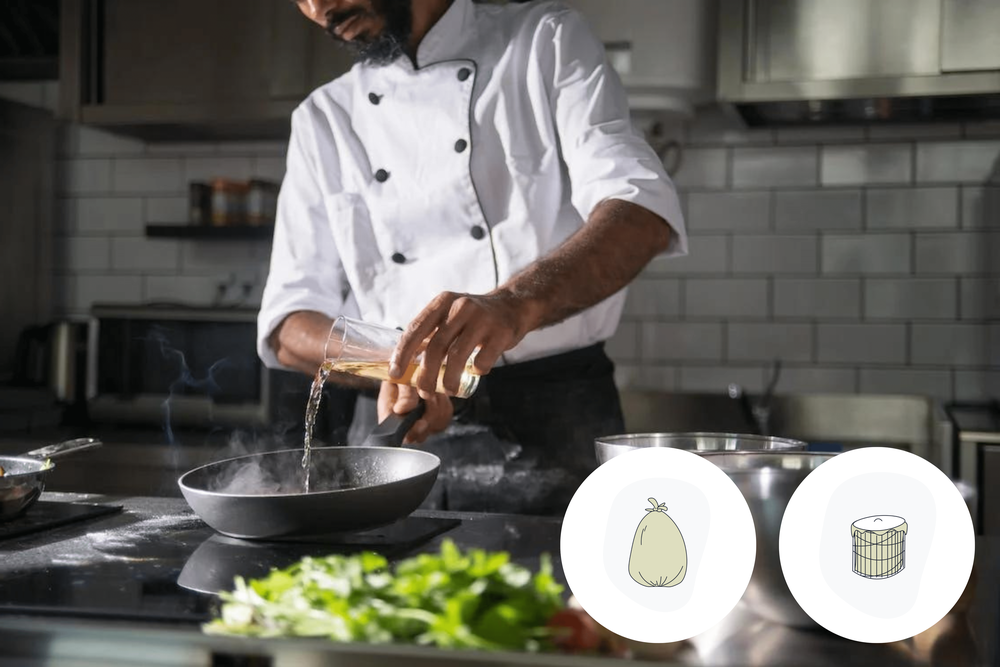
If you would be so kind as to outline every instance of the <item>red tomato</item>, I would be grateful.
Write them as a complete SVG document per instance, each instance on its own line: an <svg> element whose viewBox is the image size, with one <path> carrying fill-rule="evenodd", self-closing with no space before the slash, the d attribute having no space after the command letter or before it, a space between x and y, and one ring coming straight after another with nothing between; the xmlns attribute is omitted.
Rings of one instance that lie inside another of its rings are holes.
<svg viewBox="0 0 1000 667"><path fill-rule="evenodd" d="M560 649L571 652L594 652L601 646L601 638L598 625L585 611L577 609L561 609L548 621L548 626L556 629L554 642Z"/></svg>

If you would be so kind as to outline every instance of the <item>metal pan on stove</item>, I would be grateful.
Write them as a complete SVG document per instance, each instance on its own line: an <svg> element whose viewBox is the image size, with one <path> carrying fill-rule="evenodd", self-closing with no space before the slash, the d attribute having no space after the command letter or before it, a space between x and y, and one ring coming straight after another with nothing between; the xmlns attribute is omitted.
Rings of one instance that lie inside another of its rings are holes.
<svg viewBox="0 0 1000 667"><path fill-rule="evenodd" d="M304 491L303 448L248 455L210 463L185 473L178 481L183 495L194 512L212 528L227 536L245 539L268 539L361 531L389 524L410 514L429 494L438 474L441 459L427 452L399 447L406 433L426 407L422 404L404 417L392 415L376 428L362 447L316 447L311 451L310 492Z"/></svg>
<svg viewBox="0 0 1000 667"><path fill-rule="evenodd" d="M13 457L0 457L0 466L3 470L0 480L0 522L18 517L28 509L38 498L44 490L45 479L56 466L50 460L102 446L102 441L92 438L80 438L51 445Z"/></svg>

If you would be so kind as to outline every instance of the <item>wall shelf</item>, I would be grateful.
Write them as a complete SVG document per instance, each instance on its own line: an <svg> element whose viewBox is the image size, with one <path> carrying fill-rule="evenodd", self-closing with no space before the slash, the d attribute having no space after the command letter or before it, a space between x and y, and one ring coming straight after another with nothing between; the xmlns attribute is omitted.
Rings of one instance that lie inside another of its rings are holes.
<svg viewBox="0 0 1000 667"><path fill-rule="evenodd" d="M248 225L230 226L217 226L185 224L147 224L146 229L146 236L153 238L174 238L212 240L252 240L256 239L265 240L272 238L274 225L264 225L252 226Z"/></svg>

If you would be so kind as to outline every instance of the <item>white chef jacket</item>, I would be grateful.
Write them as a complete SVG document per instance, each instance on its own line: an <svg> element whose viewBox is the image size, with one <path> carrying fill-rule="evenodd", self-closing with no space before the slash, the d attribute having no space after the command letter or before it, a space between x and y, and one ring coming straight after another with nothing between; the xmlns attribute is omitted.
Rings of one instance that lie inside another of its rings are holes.
<svg viewBox="0 0 1000 667"><path fill-rule="evenodd" d="M633 202L665 218L675 232L668 254L687 254L687 239L678 198L659 158L631 124L625 92L600 43L577 12L557 2L499 5L456 0L420 42L416 67L406 56L382 68L357 64L348 73L316 90L293 112L285 178L281 187L270 264L258 321L258 353L268 367L281 367L267 341L272 331L290 313L305 309L335 317L344 314L395 327L404 326L442 291L486 294L579 230L597 204L609 197ZM617 326L626 293L622 291L558 324L529 333L499 364L523 361L583 347L611 337Z"/></svg>

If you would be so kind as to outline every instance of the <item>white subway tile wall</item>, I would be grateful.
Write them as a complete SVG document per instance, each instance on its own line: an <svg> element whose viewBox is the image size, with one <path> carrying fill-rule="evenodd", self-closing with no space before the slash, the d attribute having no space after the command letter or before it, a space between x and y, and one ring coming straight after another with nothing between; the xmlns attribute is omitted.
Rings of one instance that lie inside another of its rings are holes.
<svg viewBox="0 0 1000 667"><path fill-rule="evenodd" d="M1000 396L1000 370L988 371L969 371L957 370L955 374L954 396L957 401L977 402L982 401L984 396L989 396L993 397Z"/></svg>
<svg viewBox="0 0 1000 667"><path fill-rule="evenodd" d="M112 159L64 159L57 162L56 190L69 196L108 193L112 191Z"/></svg>
<svg viewBox="0 0 1000 667"><path fill-rule="evenodd" d="M764 385L763 371L755 367L735 365L721 366L684 366L679 369L679 387L680 391L718 393L720 385L724 389L731 383L735 383L752 392L761 391Z"/></svg>
<svg viewBox="0 0 1000 667"><path fill-rule="evenodd" d="M181 160L174 158L115 158L113 172L113 191L121 193L137 194L152 193L171 193L183 191L185 187Z"/></svg>
<svg viewBox="0 0 1000 667"><path fill-rule="evenodd" d="M724 189L727 185L727 178L728 162L726 149L718 148L694 148L684 152L682 164L675 175L675 184L681 188L691 188Z"/></svg>
<svg viewBox="0 0 1000 667"><path fill-rule="evenodd" d="M797 367L787 367L782 370L779 380L780 392L789 393L855 393L858 389L858 371L851 368L833 368L814 366L801 366Z"/></svg>
<svg viewBox="0 0 1000 667"><path fill-rule="evenodd" d="M771 235L751 236L747 235L734 242L732 266L734 273L816 275L819 264L818 252L819 240L817 236L799 236Z"/></svg>
<svg viewBox="0 0 1000 667"><path fill-rule="evenodd" d="M947 123L919 124L903 123L868 127L868 140L879 141L885 140L896 141L903 139L949 138L962 136L962 125L958 123Z"/></svg>
<svg viewBox="0 0 1000 667"><path fill-rule="evenodd" d="M887 189L875 188L869 190L867 194L867 220L869 229L889 228L900 229L923 228L937 228L954 229L959 226L959 192L957 187L934 187L930 188L891 188Z"/></svg>
<svg viewBox="0 0 1000 667"><path fill-rule="evenodd" d="M669 390L724 392L731 381L761 387L773 359L784 362L778 392L913 393L966 401L1000 396L1000 329L994 324L1000 317L1000 126L996 123L746 130L713 113L690 124L684 146L694 161L676 183L686 197L692 256L676 260L657 260L638 278L636 302L624 312L623 325L639 324L640 354L616 357L623 386ZM677 282L661 283L665 275L680 282L681 308L676 316ZM729 177L721 190L723 172Z"/></svg>
<svg viewBox="0 0 1000 667"><path fill-rule="evenodd" d="M910 274L912 263L912 240L909 234L882 234L871 233L850 235L826 235L821 240L823 274L849 274L876 275L887 274Z"/></svg>
<svg viewBox="0 0 1000 667"><path fill-rule="evenodd" d="M775 227L783 231L812 232L822 230L861 230L863 217L862 194L861 189L830 189L824 190L777 191L775 201Z"/></svg>
<svg viewBox="0 0 1000 667"><path fill-rule="evenodd" d="M739 188L753 187L816 186L818 181L818 162L819 150L815 145L805 147L770 147L738 148L734 149L732 170L734 187Z"/></svg>
<svg viewBox="0 0 1000 667"><path fill-rule="evenodd" d="M999 272L1000 262L996 257L991 256L997 245L996 239L1000 237L1000 231L993 232L986 230L978 232L936 233L917 234L915 238L915 264L917 274L975 275Z"/></svg>
<svg viewBox="0 0 1000 667"><path fill-rule="evenodd" d="M759 278L737 279L706 279L696 278L687 280L684 286L684 313L691 317L713 317L726 318L730 317L764 319L768 318L768 280Z"/></svg>
<svg viewBox="0 0 1000 667"><path fill-rule="evenodd" d="M159 224L173 223L184 224L189 220L190 203L188 197L176 196L167 196L163 197L149 197L145 199L145 219L154 220Z"/></svg>
<svg viewBox="0 0 1000 667"><path fill-rule="evenodd" d="M795 323L747 323L733 322L728 325L727 347L727 359L734 361L770 362L777 359L793 362L812 362L815 358L815 342L814 325Z"/></svg>
<svg viewBox="0 0 1000 667"><path fill-rule="evenodd" d="M674 279L649 279L636 282L628 292L624 311L637 319L652 319L678 317L681 313L681 281Z"/></svg>
<svg viewBox="0 0 1000 667"><path fill-rule="evenodd" d="M860 126L824 126L820 127L794 127L777 129L777 143L782 144L804 144L815 143L820 144L864 141L865 135L865 128Z"/></svg>
<svg viewBox="0 0 1000 667"><path fill-rule="evenodd" d="M639 322L621 322L615 333L606 343L607 352L621 363L640 360L639 331Z"/></svg>
<svg viewBox="0 0 1000 667"><path fill-rule="evenodd" d="M962 186L961 211L961 226L965 229L974 229L991 228L995 230L1000 227L996 221L1000 211L1000 184L985 186Z"/></svg>
<svg viewBox="0 0 1000 667"><path fill-rule="evenodd" d="M960 307L960 315L962 320L979 320L1000 321L1000 276L991 278L965 278L961 280Z"/></svg>
<svg viewBox="0 0 1000 667"><path fill-rule="evenodd" d="M674 323L644 322L640 328L640 358L645 361L655 362L668 360L675 361L721 361L723 356L723 323L698 323L678 322Z"/></svg>
<svg viewBox="0 0 1000 667"><path fill-rule="evenodd" d="M812 321L831 320L857 320L861 318L862 280L856 279L779 278L774 281L774 314L777 319L795 319Z"/></svg>
<svg viewBox="0 0 1000 667"><path fill-rule="evenodd" d="M778 392L870 392L917 393L962 400L1000 397L1000 332L995 324L1000 313L1000 130L998 123L746 130L718 113L703 113L683 130L684 156L675 179L688 213L691 256L678 259L655 259L631 288L619 330L608 344L620 386L647 389L723 392L731 381L759 391L775 358L784 362ZM62 315L85 316L93 302L163 300L197 303L258 303L269 254L268 242L203 242L145 238L147 223L183 223L187 218L187 188L189 179L283 177L286 143L276 141L147 143L72 124L64 130L58 173L56 287Z"/></svg>
<svg viewBox="0 0 1000 667"><path fill-rule="evenodd" d="M281 141L148 143L85 126L70 124L61 129L56 189L58 193L54 266L54 283L60 316L85 317L94 303L164 301L204 305L258 305L270 255L267 241L197 241L146 237L146 224L185 224L189 216L188 183L192 180L206 181L218 177L241 179L256 177L280 181L284 173L286 143Z"/></svg>
<svg viewBox="0 0 1000 667"><path fill-rule="evenodd" d="M766 230L770 229L771 211L771 194L767 192L743 192L735 191L715 193L691 192L687 198L687 214L692 220L692 231L702 232L717 231L744 232Z"/></svg>
<svg viewBox="0 0 1000 667"><path fill-rule="evenodd" d="M1000 181L1000 176L997 172L997 156L1000 152L1000 141L984 140L975 141L928 142L918 145L916 156L916 178L918 182L927 183L933 182L948 183L995 183Z"/></svg>
<svg viewBox="0 0 1000 667"><path fill-rule="evenodd" d="M134 231L136 219L142 219L143 199L130 197L114 198L94 197L96 198L80 198L69 200L70 204L65 210L67 214L67 221L63 227L66 233L97 234L129 233Z"/></svg>
<svg viewBox="0 0 1000 667"><path fill-rule="evenodd" d="M220 176L238 180L248 180L254 171L253 158L249 156L231 157L198 156L185 158L183 162L183 176L185 181L209 181Z"/></svg>
<svg viewBox="0 0 1000 667"><path fill-rule="evenodd" d="M845 363L875 365L905 364L907 360L907 325L903 324L818 324L818 361L829 363Z"/></svg>
<svg viewBox="0 0 1000 667"><path fill-rule="evenodd" d="M832 146L822 148L821 181L824 186L876 184L909 183L912 179L912 147L908 144L869 144L858 146Z"/></svg>
<svg viewBox="0 0 1000 667"><path fill-rule="evenodd" d="M890 370L867 368L861 370L860 389L862 393L885 394L910 394L914 393L933 397L941 399L950 400L953 394L953 380L951 372L946 370L894 369Z"/></svg>
<svg viewBox="0 0 1000 667"><path fill-rule="evenodd" d="M932 279L897 278L889 279L873 279L866 281L864 298L865 308L865 317L870 320L888 319L903 320L954 320L958 318L958 282L955 278Z"/></svg>

